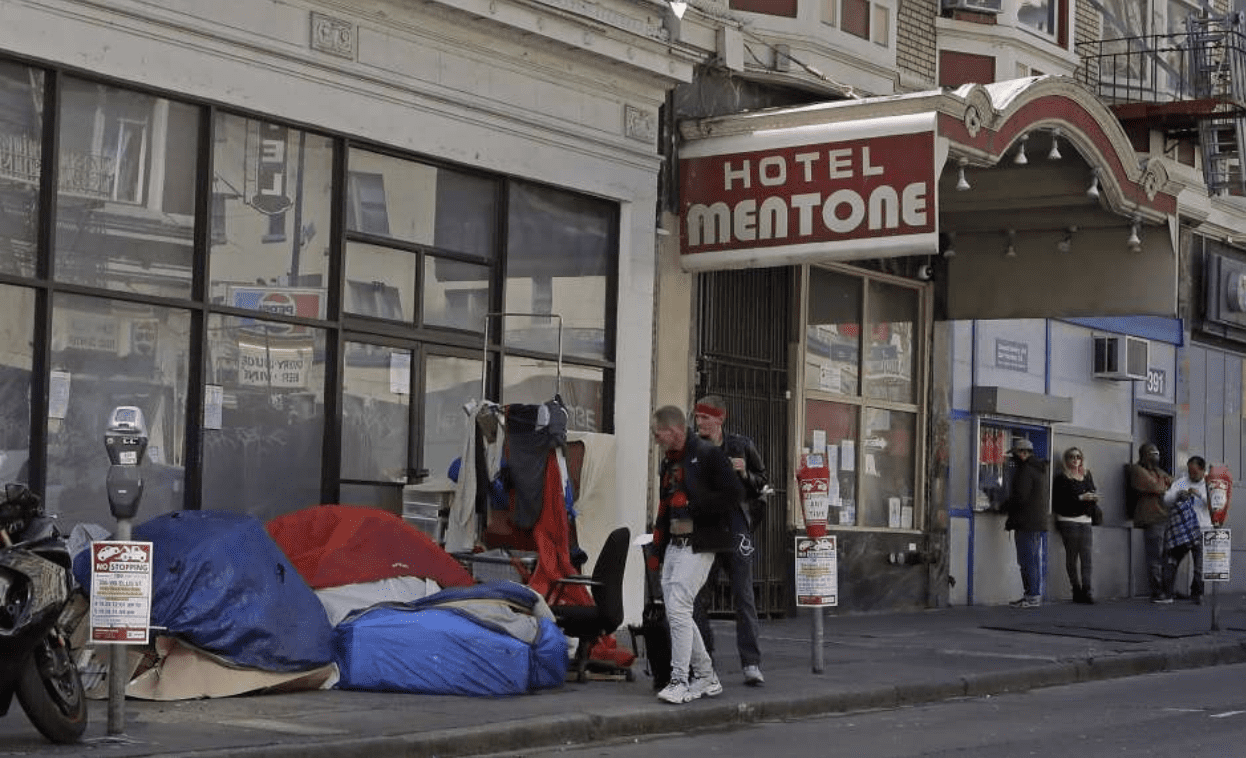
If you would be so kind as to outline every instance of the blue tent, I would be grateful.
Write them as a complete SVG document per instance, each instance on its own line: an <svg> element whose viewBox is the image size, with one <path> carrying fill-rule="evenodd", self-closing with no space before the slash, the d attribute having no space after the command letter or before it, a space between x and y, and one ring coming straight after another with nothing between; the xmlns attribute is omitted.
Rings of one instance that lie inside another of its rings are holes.
<svg viewBox="0 0 1246 758"><path fill-rule="evenodd" d="M154 518L134 528L133 540L153 542L153 594L150 624L235 664L275 672L303 671L330 663L332 630L323 606L267 532L263 524L251 516L221 511L177 511ZM75 573L83 588L90 591L89 551L84 551L75 562Z"/></svg>

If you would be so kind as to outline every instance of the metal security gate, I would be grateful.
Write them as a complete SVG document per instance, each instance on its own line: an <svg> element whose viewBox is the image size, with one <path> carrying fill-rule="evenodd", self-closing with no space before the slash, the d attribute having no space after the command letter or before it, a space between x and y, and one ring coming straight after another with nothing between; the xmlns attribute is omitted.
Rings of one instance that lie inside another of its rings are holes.
<svg viewBox="0 0 1246 758"><path fill-rule="evenodd" d="M788 355L793 317L792 303L796 271L790 267L710 272L698 276L698 315L697 396L715 394L725 398L728 408L727 431L752 437L765 463L774 492L770 497L768 515L757 535L757 551L754 555L754 589L759 616L783 615L788 607L790 594L785 585L788 535L785 510L791 473L789 464ZM724 574L716 588L711 612L724 615L733 611L729 585Z"/></svg>

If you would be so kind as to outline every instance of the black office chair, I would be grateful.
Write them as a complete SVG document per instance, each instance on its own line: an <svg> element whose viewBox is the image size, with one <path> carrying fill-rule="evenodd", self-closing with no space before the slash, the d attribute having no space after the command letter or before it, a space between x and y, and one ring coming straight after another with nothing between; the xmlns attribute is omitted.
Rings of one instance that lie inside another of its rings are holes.
<svg viewBox="0 0 1246 758"><path fill-rule="evenodd" d="M601 637L617 630L624 620L623 583L630 540L630 529L620 526L609 534L594 565L591 577L577 575L565 577L556 581L547 598L559 626L566 636L576 638L578 642L572 664L578 682L586 681L590 662L589 657L592 646ZM589 586L595 605L556 605L561 589L568 585ZM597 662L591 662L595 671L604 669L606 673L621 674L629 681L634 680L631 668Z"/></svg>

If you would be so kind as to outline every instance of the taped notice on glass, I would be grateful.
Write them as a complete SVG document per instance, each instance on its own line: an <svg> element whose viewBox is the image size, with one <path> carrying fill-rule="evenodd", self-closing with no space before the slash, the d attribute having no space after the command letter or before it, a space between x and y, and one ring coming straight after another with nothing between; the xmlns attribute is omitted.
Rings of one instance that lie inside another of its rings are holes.
<svg viewBox="0 0 1246 758"><path fill-rule="evenodd" d="M836 606L838 602L837 589L837 546L836 535L815 538L803 537L795 537L795 584L798 606L809 607Z"/></svg>

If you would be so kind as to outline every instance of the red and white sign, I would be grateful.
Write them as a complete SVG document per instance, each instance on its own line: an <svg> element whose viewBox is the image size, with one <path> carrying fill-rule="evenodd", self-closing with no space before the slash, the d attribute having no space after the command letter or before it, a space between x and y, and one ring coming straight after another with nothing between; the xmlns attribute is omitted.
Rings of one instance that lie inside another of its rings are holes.
<svg viewBox="0 0 1246 758"><path fill-rule="evenodd" d="M937 250L936 148L933 113L784 128L692 142L681 151L681 249L683 266L688 269L784 265L791 263L931 253Z"/></svg>
<svg viewBox="0 0 1246 758"><path fill-rule="evenodd" d="M152 542L118 541L91 542L90 640L99 643L146 644L148 640L152 593L153 546Z"/></svg>

